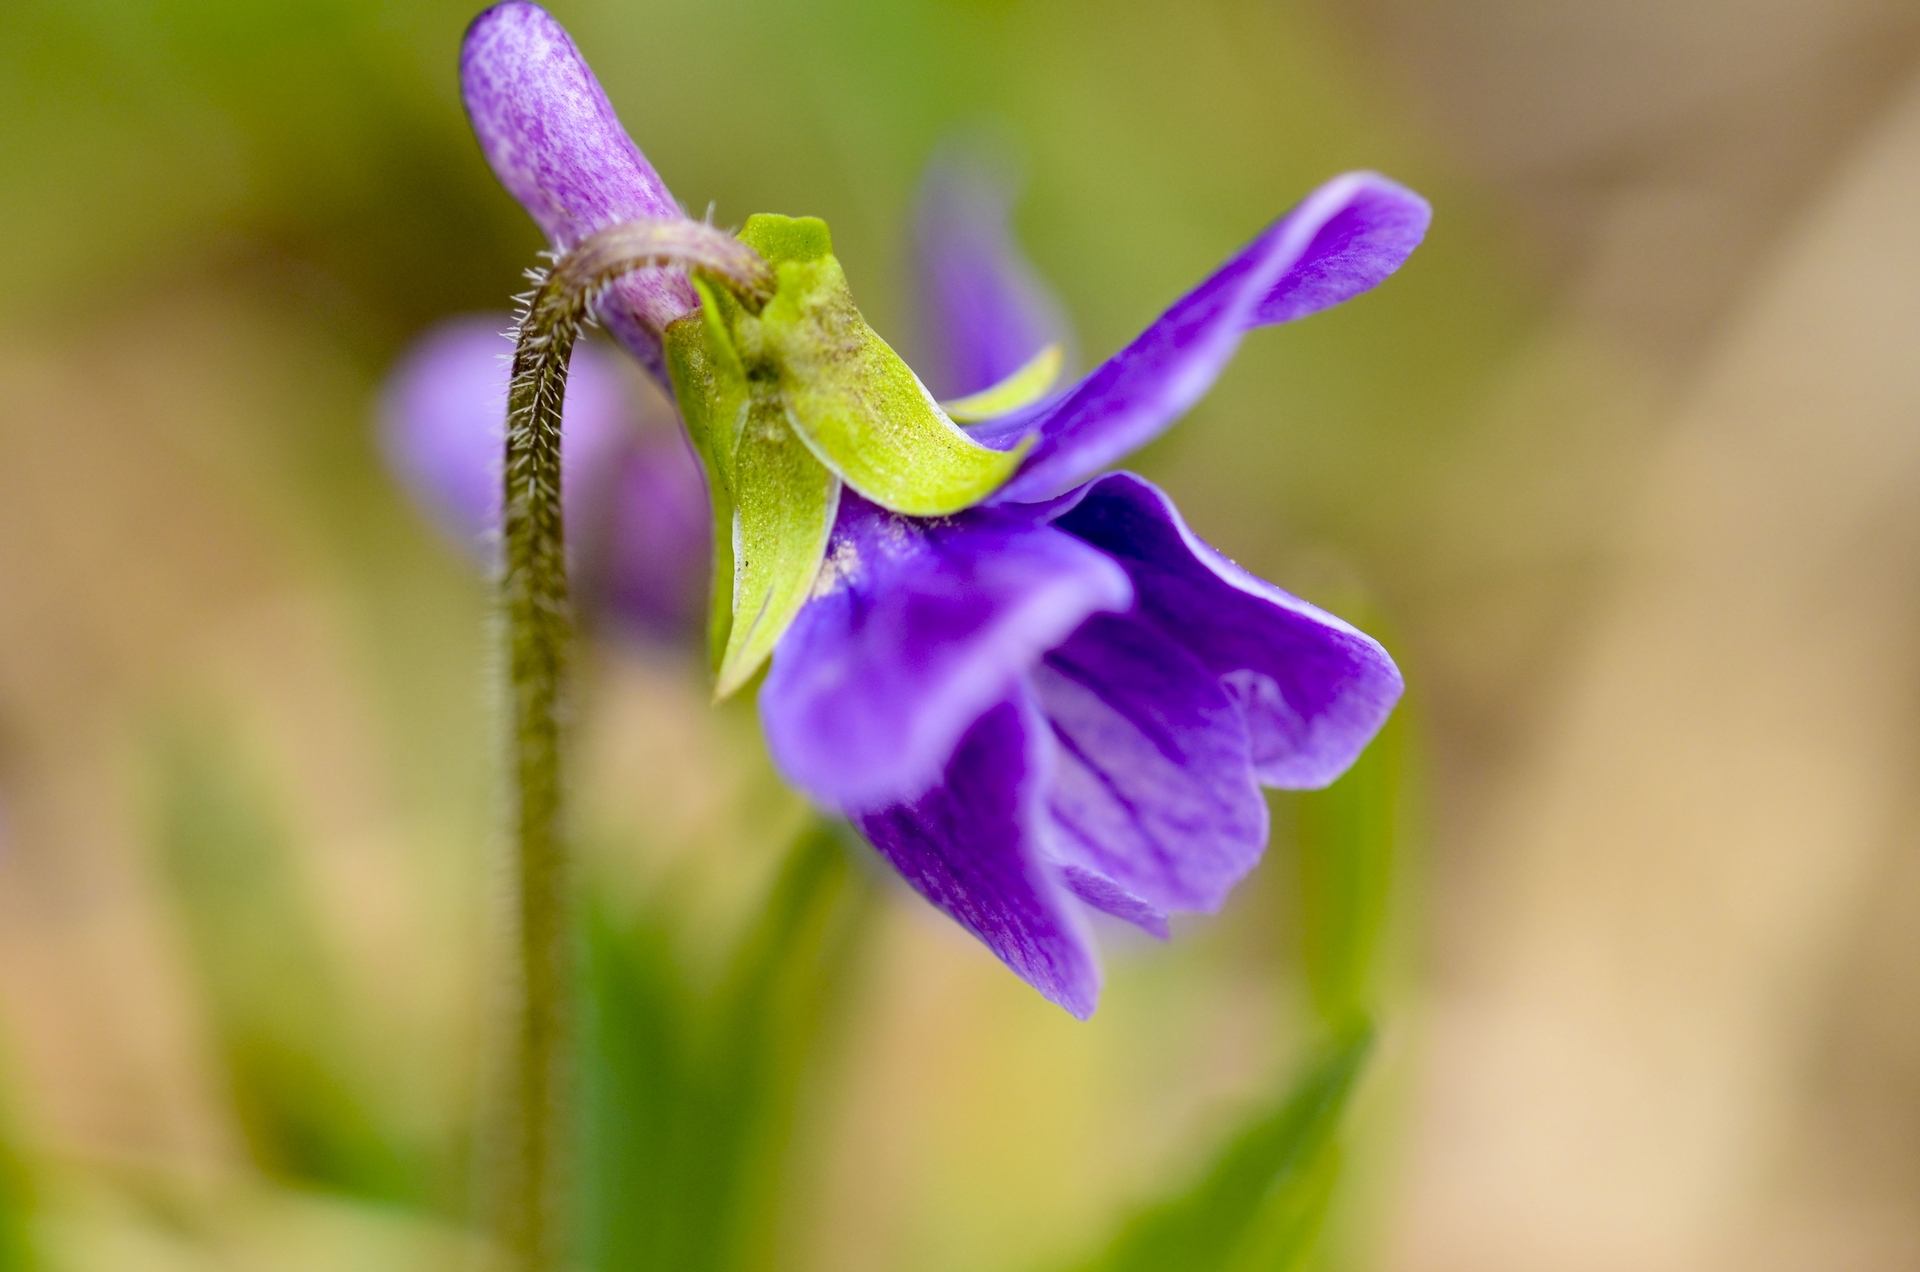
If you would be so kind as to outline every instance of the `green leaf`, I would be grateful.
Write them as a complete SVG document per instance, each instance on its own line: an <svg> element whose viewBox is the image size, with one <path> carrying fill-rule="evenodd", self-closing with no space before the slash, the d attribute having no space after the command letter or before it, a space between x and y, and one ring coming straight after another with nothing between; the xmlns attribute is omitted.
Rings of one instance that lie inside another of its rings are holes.
<svg viewBox="0 0 1920 1272"><path fill-rule="evenodd" d="M693 1009L664 920L658 915L618 916L603 902L588 905L584 925L582 1044L579 1124L582 1143L580 1252L585 1266L607 1272L630 1268L679 1266L699 1241L691 1228L705 1218L685 1184L683 1162L688 1152L701 1150L688 1112L702 1107L698 1062L692 1053Z"/></svg>
<svg viewBox="0 0 1920 1272"><path fill-rule="evenodd" d="M874 894L853 864L847 829L841 822L814 821L796 842L747 936L737 948L718 997L719 1007L708 1042L706 1068L713 1090L708 1139L725 1153L727 1162L713 1177L710 1193L723 1209L723 1221L714 1225L730 1255L719 1266L736 1270L784 1268L780 1227L783 1200L798 1199L796 1163L791 1152L803 1094L855 999L850 991L867 933Z"/></svg>
<svg viewBox="0 0 1920 1272"><path fill-rule="evenodd" d="M742 315L734 331L750 377L769 375L777 379L788 422L818 459L864 496L898 513L921 516L948 515L978 503L1011 478L1031 442L1004 453L978 443L947 416L907 365L867 324L855 305L842 268L831 252L824 225L816 221L759 215L750 219L740 237L767 256L777 275L775 295L758 316Z"/></svg>
<svg viewBox="0 0 1920 1272"><path fill-rule="evenodd" d="M17 1152L11 1117L0 1117L0 1272L24 1272L35 1264L30 1233L33 1193L25 1162ZM0 1108L1 1116L8 1111Z"/></svg>
<svg viewBox="0 0 1920 1272"><path fill-rule="evenodd" d="M1029 405L1041 399L1052 386L1059 374L1064 357L1061 345L1051 344L1042 349L1030 360L1000 382L967 396L941 403L945 413L957 423L972 423L992 419Z"/></svg>
<svg viewBox="0 0 1920 1272"><path fill-rule="evenodd" d="M684 1272L733 1272L785 1266L779 1255L782 1202L796 1196L792 1129L849 997L846 989L865 932L871 894L849 862L838 828L815 823L797 842L715 985L691 984L671 927L677 911L670 901L623 923L598 906L587 929L587 1001L581 1120L586 1156L583 1252L586 1266L608 1272L657 1267Z"/></svg>
<svg viewBox="0 0 1920 1272"><path fill-rule="evenodd" d="M1357 1028L1308 1066L1278 1105L1249 1123L1222 1149L1204 1175L1183 1193L1150 1207L1128 1222L1102 1256L1077 1266L1089 1272L1159 1272L1176 1267L1184 1272L1283 1272L1298 1267L1309 1252L1322 1220L1336 1165L1334 1138L1371 1045L1371 1031Z"/></svg>

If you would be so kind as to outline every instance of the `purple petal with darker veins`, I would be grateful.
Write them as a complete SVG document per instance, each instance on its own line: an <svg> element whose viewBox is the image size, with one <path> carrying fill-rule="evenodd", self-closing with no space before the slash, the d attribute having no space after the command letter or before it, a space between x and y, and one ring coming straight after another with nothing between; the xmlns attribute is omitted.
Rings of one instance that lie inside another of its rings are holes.
<svg viewBox="0 0 1920 1272"><path fill-rule="evenodd" d="M1059 748L1047 799L1058 832L1053 842L1060 861L1098 876L1151 910L1213 911L1259 859L1267 840L1267 809L1253 772L1246 726L1238 705L1220 684L1219 676L1157 627L1129 616L1097 616L1048 656L1031 683Z"/></svg>
<svg viewBox="0 0 1920 1272"><path fill-rule="evenodd" d="M1391 275L1422 237L1431 212L1422 198L1376 174L1356 173L1329 181L1279 220L1075 387L1036 405L983 424L971 431L986 444L1006 448L1032 433L1039 438L1021 471L1001 493L1003 499L1030 500L1050 496L1123 457L1159 434L1205 394L1251 327L1302 317L1366 291Z"/></svg>
<svg viewBox="0 0 1920 1272"><path fill-rule="evenodd" d="M634 218L684 220L680 207L618 120L602 88L564 28L538 5L506 2L482 12L469 26L463 46L460 70L463 98L476 136L495 175L562 251L594 232ZM648 270L631 274L611 289L596 310L613 334L664 380L657 331L698 305L682 271Z"/></svg>
<svg viewBox="0 0 1920 1272"><path fill-rule="evenodd" d="M1010 194L979 161L947 156L931 165L919 196L915 232L923 343L927 353L920 368L928 385L941 397L957 397L989 388L1021 368L1049 344L1065 343L1067 328L1059 305L1019 249L1010 230Z"/></svg>
<svg viewBox="0 0 1920 1272"><path fill-rule="evenodd" d="M1084 921L1052 865L1041 856L1047 749L1032 705L1016 697L985 712L957 748L940 783L916 800L854 818L861 832L919 893L977 937L1012 970L1050 1000L1083 1020L1094 1011L1101 977Z"/></svg>
<svg viewBox="0 0 1920 1272"><path fill-rule="evenodd" d="M906 519L887 512L846 491L820 584L778 646L758 701L770 752L788 779L825 805L846 809L868 808L914 796L937 780L962 735L986 710L1005 698L1026 672L1093 612L1125 608L1131 595L1123 570L1103 554L1021 508L979 508L942 520Z"/></svg>
<svg viewBox="0 0 1920 1272"><path fill-rule="evenodd" d="M1339 619L1245 572L1193 535L1167 497L1144 479L1122 472L1095 481L1061 512L1055 524L1107 553L1124 566L1135 587L1136 603L1129 620L1152 625L1218 675L1245 712L1255 774L1267 785L1295 789L1323 787L1346 770L1388 718L1404 687L1397 667L1376 641Z"/></svg>
<svg viewBox="0 0 1920 1272"><path fill-rule="evenodd" d="M478 549L499 531L503 498L504 423L511 343L500 334L511 323L505 315L453 319L436 327L415 343L392 372L382 402L382 441L391 465L439 523L458 541ZM603 347L583 342L575 351L563 413L563 489L567 514L577 525L594 519L604 507L609 467L636 425L629 395L615 359Z"/></svg>

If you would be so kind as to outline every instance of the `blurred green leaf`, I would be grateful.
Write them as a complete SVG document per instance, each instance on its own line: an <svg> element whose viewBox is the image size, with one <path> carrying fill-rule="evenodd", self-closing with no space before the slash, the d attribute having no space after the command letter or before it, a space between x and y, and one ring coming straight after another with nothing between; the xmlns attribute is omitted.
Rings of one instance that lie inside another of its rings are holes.
<svg viewBox="0 0 1920 1272"><path fill-rule="evenodd" d="M1299 926L1302 958L1314 1007L1324 1022L1340 1030L1374 1014L1382 941L1408 817L1414 758L1404 706L1351 769L1328 789L1292 796L1295 826Z"/></svg>
<svg viewBox="0 0 1920 1272"><path fill-rule="evenodd" d="M1372 1042L1371 1030L1358 1027L1315 1059L1276 1106L1247 1123L1221 1150L1206 1173L1186 1191L1149 1207L1127 1223L1103 1255L1077 1266L1088 1272L1242 1272L1281 1272L1299 1266L1317 1235L1337 1168L1334 1139Z"/></svg>
<svg viewBox="0 0 1920 1272"><path fill-rule="evenodd" d="M32 1195L26 1162L17 1149L13 1126L3 1102L0 1102L0 1272L23 1272L35 1264L29 1237L29 1218L32 1207Z"/></svg>
<svg viewBox="0 0 1920 1272"><path fill-rule="evenodd" d="M154 832L169 897L177 911L217 1054L224 1065L239 1121L256 1158L267 1168L293 1179L373 1199L417 1202L426 1192L420 1152L392 1124L376 1100L328 966L318 926L292 868L292 844L269 791L247 772L237 749L195 728L164 729L153 751L159 798Z"/></svg>
<svg viewBox="0 0 1920 1272"><path fill-rule="evenodd" d="M589 1266L600 1269L673 1268L676 1272L774 1267L790 1134L808 1078L816 1072L864 930L867 892L849 868L840 827L817 825L801 836L713 993L691 994L664 917L647 916L623 925L598 910L588 928L588 1040L583 1088L588 1230L583 1245Z"/></svg>
<svg viewBox="0 0 1920 1272"><path fill-rule="evenodd" d="M623 922L600 903L589 907L585 931L585 1046L581 1073L583 1254L590 1268L668 1267L682 1251L685 1195L681 1138L690 1105L697 1100L697 1075L689 1038L691 1009L664 925L649 920Z"/></svg>

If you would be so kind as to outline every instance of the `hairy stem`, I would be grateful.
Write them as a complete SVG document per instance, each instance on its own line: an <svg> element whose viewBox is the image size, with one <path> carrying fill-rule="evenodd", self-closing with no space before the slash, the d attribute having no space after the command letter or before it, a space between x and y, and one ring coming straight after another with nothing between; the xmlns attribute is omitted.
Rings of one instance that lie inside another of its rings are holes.
<svg viewBox="0 0 1920 1272"><path fill-rule="evenodd" d="M504 1176L496 1199L502 1238L520 1272L550 1272L563 1266L570 1218L563 1165L572 1143L570 1037L573 933L569 866L563 827L563 693L572 636L561 497L561 418L568 363L582 324L606 287L631 270L662 265L698 269L753 304L764 301L772 286L765 262L738 240L697 222L638 222L617 226L586 239L560 258L533 294L519 327L509 391L505 466L504 565L501 581L509 683L516 994L512 1007L510 1093L494 1156Z"/></svg>

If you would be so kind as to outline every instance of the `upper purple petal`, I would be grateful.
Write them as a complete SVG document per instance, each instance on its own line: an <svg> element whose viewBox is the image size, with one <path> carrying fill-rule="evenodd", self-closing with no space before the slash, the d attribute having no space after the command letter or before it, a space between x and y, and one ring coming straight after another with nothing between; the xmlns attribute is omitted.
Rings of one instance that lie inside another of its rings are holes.
<svg viewBox="0 0 1920 1272"><path fill-rule="evenodd" d="M1054 523L1123 564L1135 588L1136 604L1129 620L1151 624L1220 677L1245 712L1255 773L1266 785L1298 789L1324 786L1344 772L1383 725L1403 690L1399 669L1376 641L1339 619L1247 573L1195 537L1164 493L1137 476L1120 472L1091 483Z"/></svg>
<svg viewBox="0 0 1920 1272"><path fill-rule="evenodd" d="M1094 1011L1101 976L1084 921L1053 865L1042 855L1048 751L1034 707L1018 696L987 710L965 736L937 784L916 800L856 816L855 823L868 840L922 895L987 945L1008 967L1052 1001L1083 1020Z"/></svg>
<svg viewBox="0 0 1920 1272"><path fill-rule="evenodd" d="M1425 200L1378 174L1345 174L1319 188L1166 312L1130 344L1065 393L977 427L973 433L989 444L1006 447L1033 433L1039 438L1021 471L1001 493L1004 499L1027 500L1052 496L1114 462L1159 434L1205 394L1251 327L1298 318L1360 294L1388 277L1421 240L1431 213Z"/></svg>
<svg viewBox="0 0 1920 1272"><path fill-rule="evenodd" d="M563 27L539 5L507 2L483 11L470 25L463 46L460 69L462 93L475 134L494 173L561 251L599 230L636 218L684 220L682 209L619 122L601 86ZM624 277L600 302L598 312L615 336L658 374L661 366L657 331L698 305L682 271L643 270Z"/></svg>
<svg viewBox="0 0 1920 1272"><path fill-rule="evenodd" d="M1050 344L1064 343L1067 329L1059 304L1021 252L1010 230L1010 193L977 161L947 156L929 167L917 205L915 233L923 347L922 377L941 398L972 394L1004 380Z"/></svg>
<svg viewBox="0 0 1920 1272"><path fill-rule="evenodd" d="M1125 608L1131 595L1124 572L1109 557L1021 508L983 507L942 520L906 519L887 512L846 491L819 587L778 645L758 702L770 751L787 778L825 805L855 810L914 796L938 779L960 738L987 709L1004 699L1029 669L1094 612Z"/></svg>
<svg viewBox="0 0 1920 1272"><path fill-rule="evenodd" d="M1215 910L1259 858L1267 842L1268 812L1253 771L1246 725L1238 705L1211 670L1152 622L1098 615L1049 655L1033 678L1034 693L1059 748L1047 797L1056 829L1053 845L1061 862L1093 873L1153 910Z"/></svg>

